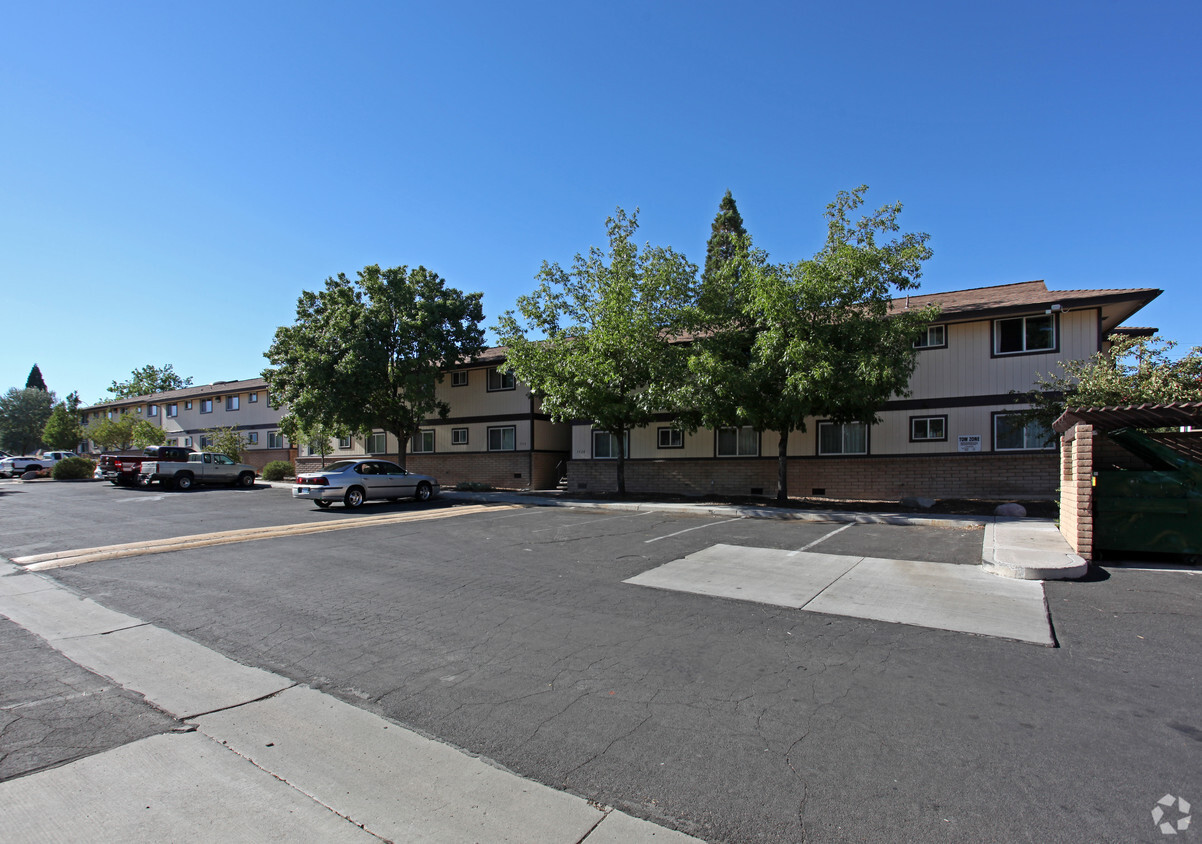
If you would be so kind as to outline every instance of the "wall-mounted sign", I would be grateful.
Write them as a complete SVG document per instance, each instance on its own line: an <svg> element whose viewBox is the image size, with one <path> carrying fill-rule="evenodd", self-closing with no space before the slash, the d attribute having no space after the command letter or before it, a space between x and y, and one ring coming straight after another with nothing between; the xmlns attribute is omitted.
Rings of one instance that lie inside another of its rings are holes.
<svg viewBox="0 0 1202 844"><path fill-rule="evenodd" d="M962 435L958 437L958 448L959 452L979 452L981 449L981 435Z"/></svg>

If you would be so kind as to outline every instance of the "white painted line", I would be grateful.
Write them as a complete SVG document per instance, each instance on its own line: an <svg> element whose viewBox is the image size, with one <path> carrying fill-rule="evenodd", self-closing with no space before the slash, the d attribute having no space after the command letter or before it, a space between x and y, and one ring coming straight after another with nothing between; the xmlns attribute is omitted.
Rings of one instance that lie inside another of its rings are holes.
<svg viewBox="0 0 1202 844"><path fill-rule="evenodd" d="M615 516L599 518L577 523L571 523L550 528L538 529L532 532L544 532L556 530L563 528L585 525L616 519L631 518L648 515L651 515L653 511L647 511L636 513L629 513Z"/></svg>
<svg viewBox="0 0 1202 844"><path fill-rule="evenodd" d="M677 536L687 532L712 526L744 519L746 517L740 516L738 517L714 522L689 528L666 535L645 540L645 545L660 540Z"/></svg>
<svg viewBox="0 0 1202 844"><path fill-rule="evenodd" d="M843 531L855 525L855 522L844 525L828 533L797 550L790 552L788 556L792 556L805 551Z"/></svg>

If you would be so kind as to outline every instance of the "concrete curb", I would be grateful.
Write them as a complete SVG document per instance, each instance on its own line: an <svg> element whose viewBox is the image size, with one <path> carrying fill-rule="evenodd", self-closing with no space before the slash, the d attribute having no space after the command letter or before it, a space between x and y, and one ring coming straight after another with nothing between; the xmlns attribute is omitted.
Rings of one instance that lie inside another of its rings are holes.
<svg viewBox="0 0 1202 844"><path fill-rule="evenodd" d="M986 524L982 550L982 566L989 573L1004 577L1028 580L1071 580L1083 577L1088 573L1088 561L1074 553L1052 521L997 517L992 524Z"/></svg>

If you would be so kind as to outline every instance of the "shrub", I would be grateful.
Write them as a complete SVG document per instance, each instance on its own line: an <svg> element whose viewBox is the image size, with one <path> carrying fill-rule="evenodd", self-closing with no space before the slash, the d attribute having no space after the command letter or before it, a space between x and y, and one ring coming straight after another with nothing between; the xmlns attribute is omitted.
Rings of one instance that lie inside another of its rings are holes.
<svg viewBox="0 0 1202 844"><path fill-rule="evenodd" d="M272 461L267 463L262 472L262 478L266 481L279 481L286 477L293 477L295 474L293 465L287 461Z"/></svg>
<svg viewBox="0 0 1202 844"><path fill-rule="evenodd" d="M454 488L458 491L494 491L495 488L490 484L479 482L468 482L459 482Z"/></svg>
<svg viewBox="0 0 1202 844"><path fill-rule="evenodd" d="M58 462L52 467L51 474L55 480L82 479L92 477L96 464L90 459L79 457L71 457Z"/></svg>

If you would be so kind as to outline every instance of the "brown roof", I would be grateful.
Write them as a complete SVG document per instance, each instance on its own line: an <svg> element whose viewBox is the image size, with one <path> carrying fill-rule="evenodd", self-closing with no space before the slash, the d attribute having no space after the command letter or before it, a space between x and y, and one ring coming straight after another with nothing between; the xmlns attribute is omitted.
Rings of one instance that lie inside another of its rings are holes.
<svg viewBox="0 0 1202 844"><path fill-rule="evenodd" d="M893 310L924 307L930 304L939 304L943 317L973 317L988 313L1029 311L1038 308L1058 305L1067 310L1074 308L1126 301L1137 305L1136 310L1149 302L1163 291L1153 288L1096 289L1088 290L1049 290L1043 280L938 293L915 295L893 298Z"/></svg>
<svg viewBox="0 0 1202 844"><path fill-rule="evenodd" d="M1109 431L1127 427L1152 428L1187 426L1202 426L1202 402L1178 402L1166 404L1149 404L1101 407L1083 407L1067 408L1053 424L1053 429L1062 434L1078 422L1092 425L1098 430Z"/></svg>
<svg viewBox="0 0 1202 844"><path fill-rule="evenodd" d="M266 389L268 383L262 378L232 381L221 381L206 385L192 386L176 390L119 399L79 408L81 412L105 408L127 406L150 402L159 403L169 402L176 399L194 399L200 397Z"/></svg>

